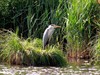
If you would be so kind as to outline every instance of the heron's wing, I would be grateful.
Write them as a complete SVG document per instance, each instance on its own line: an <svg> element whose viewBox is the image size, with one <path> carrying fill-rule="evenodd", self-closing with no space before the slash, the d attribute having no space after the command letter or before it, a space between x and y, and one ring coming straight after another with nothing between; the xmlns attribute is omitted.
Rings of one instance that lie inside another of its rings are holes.
<svg viewBox="0 0 100 75"><path fill-rule="evenodd" d="M44 31L43 38L43 47L44 49L47 44L49 39L48 32L49 34L49 29L47 29Z"/></svg>

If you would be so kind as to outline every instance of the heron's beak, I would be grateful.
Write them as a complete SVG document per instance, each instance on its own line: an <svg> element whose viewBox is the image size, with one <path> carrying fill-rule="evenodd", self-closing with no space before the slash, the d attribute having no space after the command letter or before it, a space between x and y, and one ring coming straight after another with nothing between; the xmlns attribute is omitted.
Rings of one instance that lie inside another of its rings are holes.
<svg viewBox="0 0 100 75"><path fill-rule="evenodd" d="M61 28L61 26L55 25L54 28Z"/></svg>

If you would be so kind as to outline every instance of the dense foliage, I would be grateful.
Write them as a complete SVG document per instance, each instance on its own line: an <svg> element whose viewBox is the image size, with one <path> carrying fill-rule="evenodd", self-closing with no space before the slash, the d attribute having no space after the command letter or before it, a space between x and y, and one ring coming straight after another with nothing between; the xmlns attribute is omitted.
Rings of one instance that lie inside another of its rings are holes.
<svg viewBox="0 0 100 75"><path fill-rule="evenodd" d="M67 4L66 0L49 0L51 1L45 0L1 0L0 7L0 18L1 16L0 21L0 28L6 28L16 30L17 26L19 28L20 36L21 34L25 37L29 36L28 37L32 36L33 37L37 37L41 38L44 30L48 25L48 24L55 23L53 24L58 24L63 26L64 25L62 21L63 21L63 18L65 14L67 8Z"/></svg>

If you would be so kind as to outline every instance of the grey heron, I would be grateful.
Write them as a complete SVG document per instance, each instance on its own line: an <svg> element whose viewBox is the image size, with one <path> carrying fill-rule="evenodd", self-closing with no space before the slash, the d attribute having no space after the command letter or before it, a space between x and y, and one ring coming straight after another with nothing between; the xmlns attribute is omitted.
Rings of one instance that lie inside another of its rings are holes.
<svg viewBox="0 0 100 75"><path fill-rule="evenodd" d="M45 30L43 34L43 49L45 49L45 47L51 39L51 37L55 29L55 28L59 28L62 27L54 24L52 24L48 26Z"/></svg>

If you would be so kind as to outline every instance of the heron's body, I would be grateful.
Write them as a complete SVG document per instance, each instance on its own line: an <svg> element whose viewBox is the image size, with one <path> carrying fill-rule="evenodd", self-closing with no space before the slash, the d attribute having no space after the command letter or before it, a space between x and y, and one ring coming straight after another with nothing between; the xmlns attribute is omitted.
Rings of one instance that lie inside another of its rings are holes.
<svg viewBox="0 0 100 75"><path fill-rule="evenodd" d="M44 30L43 39L43 48L44 50L46 45L47 45L51 38L53 33L54 33L55 28L59 27L61 26L57 26L53 24L51 25L49 25L48 28L46 28L45 32Z"/></svg>

